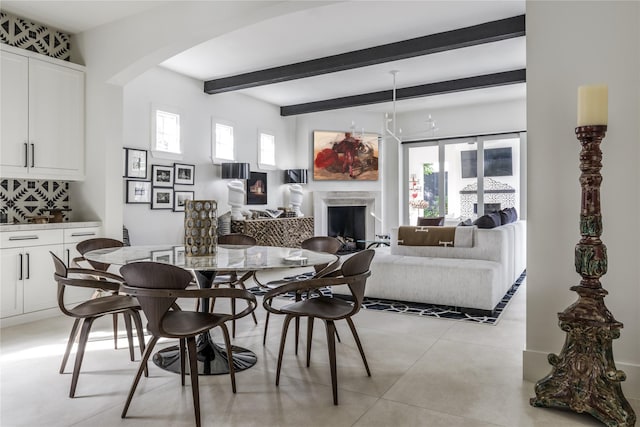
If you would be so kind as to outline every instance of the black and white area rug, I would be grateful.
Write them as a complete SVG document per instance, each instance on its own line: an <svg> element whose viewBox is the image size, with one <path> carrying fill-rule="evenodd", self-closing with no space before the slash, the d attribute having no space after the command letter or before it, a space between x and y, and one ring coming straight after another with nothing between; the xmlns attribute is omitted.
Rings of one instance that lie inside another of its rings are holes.
<svg viewBox="0 0 640 427"><path fill-rule="evenodd" d="M365 297L363 304L363 308L369 310L375 310L398 313L460 321L465 321L493 325L497 324L501 314L517 291L526 277L526 269L506 293L490 315L475 315L464 312L456 307L421 303L369 298ZM250 291L256 295L264 295L265 291L257 287L250 289ZM310 275L301 275L284 278L291 280L303 280ZM330 289L322 289L323 295L331 295ZM293 294L287 296L293 299ZM341 297L339 294L335 297Z"/></svg>

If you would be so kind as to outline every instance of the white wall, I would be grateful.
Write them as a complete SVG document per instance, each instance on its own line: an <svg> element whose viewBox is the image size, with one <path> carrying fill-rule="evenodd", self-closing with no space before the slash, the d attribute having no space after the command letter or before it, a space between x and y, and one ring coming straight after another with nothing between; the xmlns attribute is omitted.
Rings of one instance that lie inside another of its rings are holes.
<svg viewBox="0 0 640 427"><path fill-rule="evenodd" d="M274 208L282 205L286 187L282 170L264 171L257 168L257 147L258 129L272 131L276 137L276 159L280 170L294 164L296 143L291 137L290 122L281 117L278 107L238 93L230 93L213 96L204 94L201 81L188 78L165 69L157 67L148 71L126 85L124 89L123 146L149 150L151 108L152 104L177 108L181 115L181 135L183 143L184 156L180 163L195 164L195 186L175 186L176 190L195 191L195 199L212 199L218 201L218 215L229 212L227 182L221 179L220 165L212 165L211 154L212 117L233 123L237 161L250 163L252 171L267 172L268 192L268 204L246 206L253 209ZM184 213L165 210L151 210L150 205L124 204L124 224L128 227L133 244L182 243ZM149 151L149 164L172 165L175 161L152 157Z"/></svg>
<svg viewBox="0 0 640 427"><path fill-rule="evenodd" d="M558 327L557 314L575 301L578 295L568 289L581 280L574 267L574 247L579 239L580 190L578 165L579 143L575 136L577 87L584 84L604 83L609 85L609 128L602 145L603 157L601 202L604 227L602 238L608 249L609 271L600 281L610 293L604 301L616 319L624 324L620 338L614 341L614 355L617 367L628 374L622 387L628 397L640 398L640 262L639 229L636 224L640 203L638 163L640 159L640 2L551 2L529 1L527 5L528 179L529 207L527 265L527 335L524 356L524 377L535 382L551 371L546 359L547 353L560 353L566 335Z"/></svg>
<svg viewBox="0 0 640 427"><path fill-rule="evenodd" d="M86 181L72 185L72 196L75 200L74 215L75 219L101 219L106 237L122 238L123 208L122 174L123 118L123 102L122 87L133 79L165 60L186 49L217 36L271 17L317 7L322 5L315 2L274 2L249 1L245 2L170 2L144 12L72 37L73 61L87 66L86 89Z"/></svg>

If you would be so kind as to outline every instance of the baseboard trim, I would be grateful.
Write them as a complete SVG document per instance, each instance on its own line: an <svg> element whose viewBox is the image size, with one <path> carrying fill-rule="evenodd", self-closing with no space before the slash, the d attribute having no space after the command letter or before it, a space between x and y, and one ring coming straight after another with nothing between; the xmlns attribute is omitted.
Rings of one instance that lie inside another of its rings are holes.
<svg viewBox="0 0 640 427"><path fill-rule="evenodd" d="M523 379L534 383L541 379L550 373L551 367L547 360L548 353L529 350L523 350ZM640 365L626 363L620 362L616 362L616 368L625 372L627 376L626 380L622 382L622 389L626 398L640 399Z"/></svg>
<svg viewBox="0 0 640 427"><path fill-rule="evenodd" d="M59 308L57 307L55 308L47 309L15 316L0 319L0 328L3 328L22 324L53 317L61 316L62 314Z"/></svg>

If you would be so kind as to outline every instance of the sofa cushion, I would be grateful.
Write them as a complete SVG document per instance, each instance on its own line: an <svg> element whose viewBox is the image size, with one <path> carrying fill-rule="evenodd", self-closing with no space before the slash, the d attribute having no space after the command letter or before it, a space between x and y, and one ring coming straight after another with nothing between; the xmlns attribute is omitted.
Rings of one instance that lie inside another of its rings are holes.
<svg viewBox="0 0 640 427"><path fill-rule="evenodd" d="M440 217L418 217L416 226L444 226L445 218L444 216Z"/></svg>
<svg viewBox="0 0 640 427"><path fill-rule="evenodd" d="M484 215L478 218L474 223L478 228L488 229L497 227L502 225L500 214L496 212L492 212Z"/></svg>

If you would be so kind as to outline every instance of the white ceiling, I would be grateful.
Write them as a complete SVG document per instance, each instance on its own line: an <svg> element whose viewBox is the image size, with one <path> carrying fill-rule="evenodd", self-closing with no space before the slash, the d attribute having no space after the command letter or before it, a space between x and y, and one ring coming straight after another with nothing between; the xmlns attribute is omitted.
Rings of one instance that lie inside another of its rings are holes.
<svg viewBox="0 0 640 427"><path fill-rule="evenodd" d="M411 1L357 1L329 2L319 7L274 18L231 32L196 46L159 64L176 72L201 80L223 77L375 46L523 14L525 10L525 0L478 1L445 1L415 0ZM246 89L241 92L277 105L288 105L390 89L392 85L391 70L398 70L397 88L526 67L525 41L523 37L488 44L292 81ZM79 33L161 5L167 1L3 1L0 8L10 13L71 33ZM525 97L525 84L516 85L428 97L397 102L398 111L437 108L481 102L491 102ZM367 111L389 111L389 104L361 107Z"/></svg>

